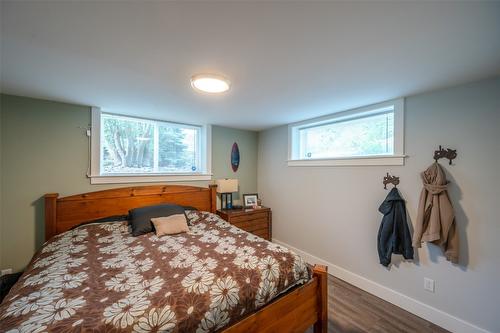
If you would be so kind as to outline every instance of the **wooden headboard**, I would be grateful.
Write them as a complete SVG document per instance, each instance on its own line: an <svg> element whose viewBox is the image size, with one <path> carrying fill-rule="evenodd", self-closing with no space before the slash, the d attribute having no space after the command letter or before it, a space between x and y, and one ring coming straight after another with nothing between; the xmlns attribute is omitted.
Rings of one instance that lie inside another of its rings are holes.
<svg viewBox="0 0 500 333"><path fill-rule="evenodd" d="M50 193L45 195L45 241L53 236L68 230L72 227L84 222L109 216L127 214L130 209L145 206L166 203L172 203L185 206L191 206L200 210L214 212L216 211L216 185L211 185L207 188L201 187L173 185L158 185L154 186L147 186L120 188L80 194L59 198L57 193Z"/></svg>

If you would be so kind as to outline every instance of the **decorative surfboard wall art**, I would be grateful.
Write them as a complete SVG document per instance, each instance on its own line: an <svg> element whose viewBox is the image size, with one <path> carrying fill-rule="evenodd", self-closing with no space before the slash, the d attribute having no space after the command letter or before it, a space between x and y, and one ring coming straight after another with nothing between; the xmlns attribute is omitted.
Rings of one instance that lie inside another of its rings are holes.
<svg viewBox="0 0 500 333"><path fill-rule="evenodd" d="M233 171L236 172L238 169L240 162L240 154L238 146L236 142L234 142L232 146L231 155L231 166Z"/></svg>

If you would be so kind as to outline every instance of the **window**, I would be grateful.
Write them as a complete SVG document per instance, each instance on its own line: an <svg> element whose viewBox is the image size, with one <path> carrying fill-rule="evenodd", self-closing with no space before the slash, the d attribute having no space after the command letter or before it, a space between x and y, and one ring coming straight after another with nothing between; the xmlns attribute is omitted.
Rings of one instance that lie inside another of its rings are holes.
<svg viewBox="0 0 500 333"><path fill-rule="evenodd" d="M156 120L145 119L112 114L102 112L98 109L93 109L92 114L91 163L91 183L108 183L201 180L207 180L211 179L209 172L209 143L210 130L209 126L203 126L180 124Z"/></svg>
<svg viewBox="0 0 500 333"><path fill-rule="evenodd" d="M354 165L404 165L403 144L403 110L404 100L396 100L327 116L289 125L289 166L299 166Z"/></svg>

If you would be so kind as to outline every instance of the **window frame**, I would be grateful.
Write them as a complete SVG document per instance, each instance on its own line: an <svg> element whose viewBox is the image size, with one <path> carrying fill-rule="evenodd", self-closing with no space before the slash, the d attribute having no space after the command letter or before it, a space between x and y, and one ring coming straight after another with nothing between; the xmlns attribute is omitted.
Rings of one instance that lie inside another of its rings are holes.
<svg viewBox="0 0 500 333"><path fill-rule="evenodd" d="M292 167L301 166L357 166L396 165L404 165L405 156L404 151L404 98L400 98L345 111L290 124L288 126L288 159L287 164ZM301 129L319 126L331 123L340 122L357 119L368 116L390 111L393 108L394 116L394 150L393 154L383 155L359 156L320 158L301 159L299 156L300 144L299 133Z"/></svg>
<svg viewBox="0 0 500 333"><path fill-rule="evenodd" d="M170 173L129 173L101 174L101 167L102 154L101 145L101 118L102 110L97 107L91 107L91 114L90 149L90 167L87 176L91 180L91 184L109 184L130 183L153 182L168 182L191 181L206 181L212 179L211 164L211 125L201 125L187 124L172 122L160 119L151 119L105 112L108 114L131 119L138 119L156 122L162 122L177 125L184 125L187 127L197 127L201 129L200 132L200 167L203 169L198 172Z"/></svg>

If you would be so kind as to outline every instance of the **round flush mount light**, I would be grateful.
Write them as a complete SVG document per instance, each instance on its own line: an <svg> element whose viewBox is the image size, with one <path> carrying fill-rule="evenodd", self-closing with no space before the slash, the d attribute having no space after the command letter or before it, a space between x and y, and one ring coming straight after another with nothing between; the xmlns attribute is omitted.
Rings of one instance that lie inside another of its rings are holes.
<svg viewBox="0 0 500 333"><path fill-rule="evenodd" d="M216 94L225 92L230 89L230 81L226 78L220 75L214 74L198 74L191 77L191 85L195 90L200 91L205 93Z"/></svg>

